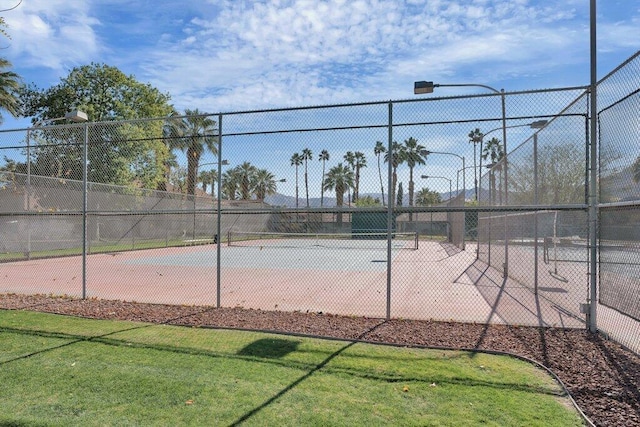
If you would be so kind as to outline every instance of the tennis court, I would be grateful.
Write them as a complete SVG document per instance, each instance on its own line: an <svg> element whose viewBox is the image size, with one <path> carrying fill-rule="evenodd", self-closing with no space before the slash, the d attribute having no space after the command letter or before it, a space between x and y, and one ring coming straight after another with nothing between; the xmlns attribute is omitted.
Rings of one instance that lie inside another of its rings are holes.
<svg viewBox="0 0 640 427"><path fill-rule="evenodd" d="M365 238L351 239L332 239L327 236L280 238L240 239L220 246L219 297L221 306L269 310L315 312L384 318L389 310L391 317L544 326L582 327L584 323L539 295L510 279L504 279L499 272L476 259L474 244L462 251L450 244L427 240L416 243L413 232L393 239L388 250L386 240ZM90 298L111 299L150 303L216 306L218 295L218 245L203 245L89 255L86 262L86 296ZM35 293L82 296L82 262L80 256L4 263L0 292ZM391 253L391 287L387 286L387 250Z"/></svg>

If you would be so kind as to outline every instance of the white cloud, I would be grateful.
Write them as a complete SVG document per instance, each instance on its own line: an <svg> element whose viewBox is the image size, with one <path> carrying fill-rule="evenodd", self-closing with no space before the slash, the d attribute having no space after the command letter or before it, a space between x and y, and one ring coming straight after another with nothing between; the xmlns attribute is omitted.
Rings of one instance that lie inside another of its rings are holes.
<svg viewBox="0 0 640 427"><path fill-rule="evenodd" d="M58 0L35 0L25 2L15 9L5 13L5 17L11 38L9 51L14 64L29 67L43 67L51 69L57 73L70 65L82 64L94 57L100 50L93 28L100 24L97 20L89 16L86 2L75 2L72 9L68 1Z"/></svg>
<svg viewBox="0 0 640 427"><path fill-rule="evenodd" d="M505 81L527 76L521 85L546 85L563 73L583 84L581 75L572 75L572 68L588 62L588 4L582 0L415 0L400 2L393 0L217 0L189 3L166 0L148 10L145 5L121 0L89 0L73 2L73 10L66 0L31 0L5 15L12 35L10 58L17 68L48 70L59 78L72 67L93 61L109 63L170 94L179 109L198 107L209 112L271 107L410 97L413 81L417 79L457 79L476 78L487 84L502 85ZM623 12L625 2L617 2L617 13L626 17L621 21L602 18L599 32L600 52L631 52L640 40L637 8ZM601 6L601 15L611 12Z"/></svg>

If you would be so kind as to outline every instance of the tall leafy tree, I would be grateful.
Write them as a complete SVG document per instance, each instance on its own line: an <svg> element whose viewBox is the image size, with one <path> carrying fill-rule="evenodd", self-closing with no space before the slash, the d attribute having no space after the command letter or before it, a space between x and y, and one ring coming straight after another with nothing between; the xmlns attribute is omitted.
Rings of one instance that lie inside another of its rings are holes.
<svg viewBox="0 0 640 427"><path fill-rule="evenodd" d="M345 166L340 162L338 165L331 168L327 173L324 180L325 184L324 189L327 191L335 190L336 198L336 204L339 209L344 205L344 194L347 189L353 187L354 183L354 173L349 167ZM337 212L337 221L338 225L342 225L342 212Z"/></svg>
<svg viewBox="0 0 640 427"><path fill-rule="evenodd" d="M509 186L512 191L509 201L518 204L532 204L537 199L540 204L566 204L584 202L586 181L585 176L586 168L584 156L584 148L578 141L567 141L563 144L543 145L537 150L535 159L532 152L519 161L510 165L509 172ZM534 181L534 170L537 166L537 181Z"/></svg>
<svg viewBox="0 0 640 427"><path fill-rule="evenodd" d="M416 165L424 165L427 154L426 147L420 145L416 139L411 137L404 141L404 160L408 165L410 174L409 177L408 191L409 199L409 206L413 206L414 192L413 172ZM410 213L409 218L410 222L412 219L412 213Z"/></svg>
<svg viewBox="0 0 640 427"><path fill-rule="evenodd" d="M22 89L21 98L23 104L25 117L33 117L34 123L40 120L63 116L69 111L76 108L80 109L88 114L90 120L95 121L130 120L139 118L160 117L166 116L173 112L173 107L169 104L170 96L161 92L150 85L139 82L131 75L127 76L117 68L104 64L93 63L71 69L68 76L61 79L60 83L48 89L41 90L32 84Z"/></svg>
<svg viewBox="0 0 640 427"><path fill-rule="evenodd" d="M186 168L179 166L171 170L169 177L169 182L172 186L174 192L183 193L186 189L186 180L187 172Z"/></svg>
<svg viewBox="0 0 640 427"><path fill-rule="evenodd" d="M31 117L34 124L47 119L62 117L71 110L79 109L87 113L90 121L120 121L153 117L165 117L174 111L169 103L170 97L150 85L137 81L134 76L127 76L115 67L93 63L72 69L58 84L47 89L41 89L33 85L22 87L19 95L24 117ZM162 181L166 181L166 166L170 153L163 137L163 123L159 121L146 121L138 123L134 122L114 126L104 125L91 127L89 150L89 180L96 182L157 188ZM78 132L37 132L33 139L34 145L42 145L43 149L36 152L31 171L35 174L48 168L51 161L61 162L63 171L69 171L68 178L81 180L83 172L82 157L83 136ZM39 155L47 157L41 163Z"/></svg>
<svg viewBox="0 0 640 427"><path fill-rule="evenodd" d="M483 153L483 147L482 147L484 135L478 127L468 133L469 143L473 144L474 154L473 158L474 172L474 181L475 197L478 201L478 181L477 156L477 152L476 148L477 144L480 144L480 153L482 157ZM463 183L463 188L465 187L466 183ZM481 159L480 161L480 169L481 167Z"/></svg>
<svg viewBox="0 0 640 427"><path fill-rule="evenodd" d="M303 163L303 157L298 153L294 153L290 160L291 165L295 167L295 200L296 208L300 207L299 206L299 193L298 176L299 168Z"/></svg>
<svg viewBox="0 0 640 427"><path fill-rule="evenodd" d="M6 111L14 117L18 117L20 113L19 90L21 86L21 80L17 73L8 70L13 66L6 58L0 58L0 109ZM2 115L0 115L0 124L3 122Z"/></svg>
<svg viewBox="0 0 640 427"><path fill-rule="evenodd" d="M380 182L381 194L382 205L385 206L384 188L381 170L381 165L380 160L382 154L386 153L387 149L386 148L381 141L377 141L374 149L374 153L376 156Z"/></svg>
<svg viewBox="0 0 640 427"><path fill-rule="evenodd" d="M305 172L304 173L305 186L306 200L306 207L309 208L309 199L308 176L308 160L312 160L313 158L312 152L310 149L306 148L302 150L301 158L303 159Z"/></svg>
<svg viewBox="0 0 640 427"><path fill-rule="evenodd" d="M323 206L324 198L324 185L325 171L326 161L330 160L330 155L328 151L324 148L319 155L319 159L322 163L322 168L321 189L321 200L320 204L321 208Z"/></svg>
<svg viewBox="0 0 640 427"><path fill-rule="evenodd" d="M403 204L403 189L402 182L399 182L398 184L398 188L396 204L398 206L402 206Z"/></svg>
<svg viewBox="0 0 640 427"><path fill-rule="evenodd" d="M187 161L187 194L195 195L195 188L197 179L198 167L202 154L207 150L217 156L217 150L216 121L210 118L207 114L201 112L197 109L193 110L185 109L185 116L180 116L176 111L172 115L172 119L168 121L168 133L170 141L170 147L178 149L186 153Z"/></svg>

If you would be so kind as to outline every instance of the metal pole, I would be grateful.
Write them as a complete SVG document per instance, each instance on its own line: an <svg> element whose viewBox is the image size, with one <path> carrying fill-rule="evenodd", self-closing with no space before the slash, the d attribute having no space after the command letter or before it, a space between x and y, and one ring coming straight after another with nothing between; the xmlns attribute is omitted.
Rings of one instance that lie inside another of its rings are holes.
<svg viewBox="0 0 640 427"><path fill-rule="evenodd" d="M465 158L466 157L462 156L463 174L463 207L465 206L466 198L466 181ZM462 246L462 250L466 250L466 211L467 210L463 211L463 227ZM476 248L476 256L478 252Z"/></svg>
<svg viewBox="0 0 640 427"><path fill-rule="evenodd" d="M392 152L393 146L392 142L393 138L393 129L392 125L393 121L393 105L390 101L388 105L388 151L389 155L388 168L388 196L387 219L387 286L386 309L386 320L390 320L391 316L391 270L392 266L391 262L392 258L391 245L391 238L393 223L393 214L394 206L393 195L396 191L392 191L393 182L392 181L392 164L394 160L395 153Z"/></svg>
<svg viewBox="0 0 640 427"><path fill-rule="evenodd" d="M536 205L536 209L534 213L534 294L538 296L538 224L538 215L537 206L539 202L538 183L538 151L537 153L538 136L536 131L533 136L533 159L534 163L533 174L534 196L534 205Z"/></svg>
<svg viewBox="0 0 640 427"><path fill-rule="evenodd" d="M84 131L83 156L83 193L82 216L82 299L86 299L87 254L87 215L88 197L87 193L88 171L88 124L84 124Z"/></svg>
<svg viewBox="0 0 640 427"><path fill-rule="evenodd" d="M27 146L26 150L27 158L27 170L25 196L26 194L26 202L25 204L27 212L30 212L31 186L31 173L30 150L30 130L27 130L26 141ZM31 217L28 213L27 218L27 260L31 260L31 230L32 224Z"/></svg>
<svg viewBox="0 0 640 427"><path fill-rule="evenodd" d="M596 11L596 0L591 0L590 5L590 63L591 67L590 90L590 171L589 194L589 229L590 251L590 283L588 323L589 330L593 333L597 332L596 312L597 298L597 226L598 211L596 187L597 173L597 123L596 119L597 113L597 74Z"/></svg>
<svg viewBox="0 0 640 427"><path fill-rule="evenodd" d="M221 186L222 164L222 114L218 114L218 149L217 192L217 237L218 241L217 245L216 276L216 307L221 308L221 248L222 246L221 241L222 237L221 232Z"/></svg>
<svg viewBox="0 0 640 427"><path fill-rule="evenodd" d="M508 204L508 181L507 172L508 166L507 155L506 110L505 92L502 88L500 92L501 94L502 120L503 140L503 147L504 155L503 153L504 167L504 188L505 194L504 203L506 207ZM508 235L508 215L505 211L505 234L504 275L505 279L508 275L509 258L508 247L509 236Z"/></svg>
<svg viewBox="0 0 640 427"><path fill-rule="evenodd" d="M193 200L193 224L192 239L195 240L196 238L196 193L195 190L193 196L192 194Z"/></svg>
<svg viewBox="0 0 640 427"><path fill-rule="evenodd" d="M463 174L463 186L462 184L463 192L463 201L466 201L466 173L465 158L466 157L462 156Z"/></svg>

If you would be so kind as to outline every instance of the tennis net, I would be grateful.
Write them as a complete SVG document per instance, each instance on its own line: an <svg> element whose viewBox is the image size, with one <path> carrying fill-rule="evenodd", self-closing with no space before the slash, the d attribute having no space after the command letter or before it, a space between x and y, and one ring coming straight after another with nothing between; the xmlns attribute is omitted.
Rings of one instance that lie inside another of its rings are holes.
<svg viewBox="0 0 640 427"><path fill-rule="evenodd" d="M285 248L319 248L342 249L387 249L387 231L371 232L335 233L292 233L270 232L234 231L229 231L227 237L228 246L251 246ZM418 232L393 232L390 234L391 240L391 247L397 249L418 249Z"/></svg>

